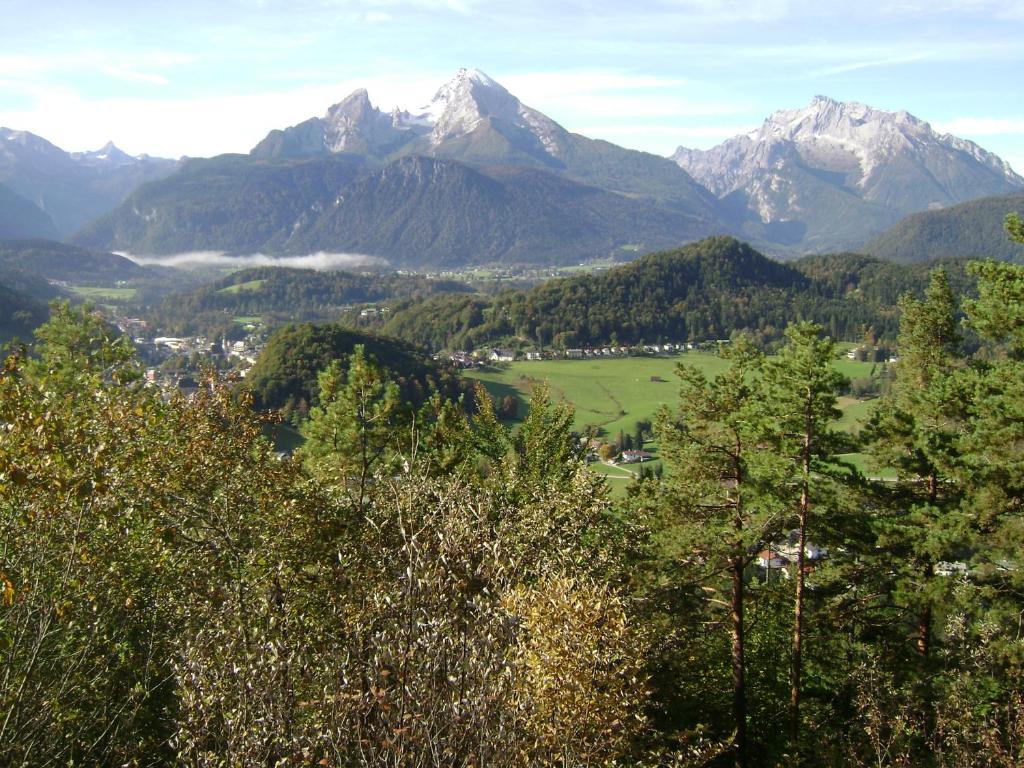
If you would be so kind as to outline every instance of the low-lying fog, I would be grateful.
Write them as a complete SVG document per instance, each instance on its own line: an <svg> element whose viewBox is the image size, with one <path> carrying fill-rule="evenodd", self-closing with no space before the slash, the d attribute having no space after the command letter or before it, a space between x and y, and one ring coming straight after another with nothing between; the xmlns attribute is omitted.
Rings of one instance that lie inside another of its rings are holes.
<svg viewBox="0 0 1024 768"><path fill-rule="evenodd" d="M371 267L375 268L388 267L388 262L384 259L363 254L317 252L312 254L296 256L275 256L258 253L246 255L233 256L221 251L198 251L163 256L147 255L137 255L125 252L118 252L118 254L139 264L181 268L228 267L242 268L264 266L287 267L322 270L334 270Z"/></svg>

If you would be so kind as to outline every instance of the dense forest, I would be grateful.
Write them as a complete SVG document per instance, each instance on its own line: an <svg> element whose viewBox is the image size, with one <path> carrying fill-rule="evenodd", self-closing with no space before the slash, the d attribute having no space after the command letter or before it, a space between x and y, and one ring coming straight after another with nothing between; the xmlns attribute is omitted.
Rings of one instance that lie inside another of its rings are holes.
<svg viewBox="0 0 1024 768"><path fill-rule="evenodd" d="M728 368L713 379L681 363L677 401L653 425L667 465L664 477L645 476L618 502L585 466L570 412L538 387L519 430L508 432L480 390L472 413L436 391L412 404L364 344L318 370L318 399L300 428L307 441L294 457L276 457L249 402L210 381L188 400L143 386L130 345L95 315L57 304L32 356L12 355L0 375L0 531L0 763L5 765L664 766L1019 766L1024 758L1024 654L1022 648L1024 510L1024 267L986 262L972 265L976 298L959 296L945 268L934 269L924 293L900 298L896 379L860 437L870 468L866 476L837 457L835 345L819 324L789 322L778 354L767 358L742 334L727 351ZM969 355L961 345L968 330L981 345Z"/></svg>
<svg viewBox="0 0 1024 768"><path fill-rule="evenodd" d="M1018 192L1006 195L987 197L936 210L923 211L909 216L865 243L860 250L875 256L900 262L923 262L941 258L990 258L1018 262L1023 258L1019 249L1004 237L1003 224L1007 214L1024 212L1024 193Z"/></svg>

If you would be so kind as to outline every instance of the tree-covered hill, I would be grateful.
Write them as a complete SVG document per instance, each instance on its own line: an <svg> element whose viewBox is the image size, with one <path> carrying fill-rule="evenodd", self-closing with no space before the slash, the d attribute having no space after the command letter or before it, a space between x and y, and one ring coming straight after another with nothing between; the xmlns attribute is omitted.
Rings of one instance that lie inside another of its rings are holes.
<svg viewBox="0 0 1024 768"><path fill-rule="evenodd" d="M139 279L147 275L147 269L128 259L116 254L92 250L47 240L0 240L0 269L15 269L41 276L49 280L79 285L105 285L120 281Z"/></svg>
<svg viewBox="0 0 1024 768"><path fill-rule="evenodd" d="M1006 214L1024 211L1024 193L1018 192L1012 194L982 198L946 208L910 215L864 244L860 250L871 255L900 262L920 262L953 257L991 258L1018 263L1024 262L1024 247L1007 239L1003 225Z"/></svg>
<svg viewBox="0 0 1024 768"><path fill-rule="evenodd" d="M255 406L260 409L301 408L316 404L318 399L317 375L333 361L346 359L357 345L362 345L367 355L389 372L390 378L398 384L404 399L414 404L420 404L435 390L448 397L457 398L463 389L458 377L452 372L436 363L418 349L401 340L360 332L334 324L289 324L277 330L269 339L266 347L245 379L244 388L252 394Z"/></svg>
<svg viewBox="0 0 1024 768"><path fill-rule="evenodd" d="M54 299L68 296L65 292L45 278L35 273L18 268L0 264L0 284L4 285L9 289L33 299L44 304Z"/></svg>
<svg viewBox="0 0 1024 768"><path fill-rule="evenodd" d="M737 330L748 330L766 340L777 339L790 318L799 317L822 323L835 337L859 339L867 327L890 339L896 331L895 301L905 292L920 292L927 283L927 268L915 265L907 266L856 255L813 256L787 265L771 260L744 243L728 237L709 238L676 250L652 254L607 272L553 280L528 290L510 291L496 297L440 296L396 306L383 331L433 348L464 349L503 339L520 339L523 343L567 347L583 345L691 340L700 341L727 337ZM971 282L959 263L949 265L958 287L969 289Z"/></svg>
<svg viewBox="0 0 1024 768"><path fill-rule="evenodd" d="M381 332L433 350L473 349L494 336L496 323L491 322L494 299L488 296L469 294L441 294L418 301L412 300L400 302L394 306L390 317L383 325Z"/></svg>
<svg viewBox="0 0 1024 768"><path fill-rule="evenodd" d="M274 323L336 319L341 311L351 305L401 300L418 300L435 293L468 291L468 287L459 282L409 274L333 271L276 267L260 267L241 270L189 292L177 293L166 298L150 315L156 324L168 333L179 335L203 334L217 336L225 324L240 316L262 317Z"/></svg>
<svg viewBox="0 0 1024 768"><path fill-rule="evenodd" d="M885 311L895 307L900 297L907 293L920 294L928 284L930 272L939 265L945 269L951 286L960 294L969 295L975 292L976 278L966 269L970 259L944 259L926 263L903 264L860 254L845 253L807 256L790 264L814 281L817 291L825 296L862 302Z"/></svg>

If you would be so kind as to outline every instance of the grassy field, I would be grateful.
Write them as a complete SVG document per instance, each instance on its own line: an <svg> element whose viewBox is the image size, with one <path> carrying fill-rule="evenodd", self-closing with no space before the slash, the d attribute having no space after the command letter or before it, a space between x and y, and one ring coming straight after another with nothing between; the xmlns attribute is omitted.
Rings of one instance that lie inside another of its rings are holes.
<svg viewBox="0 0 1024 768"><path fill-rule="evenodd" d="M886 480L895 480L897 476L896 470L889 468L878 468L870 464L867 456L862 453L849 453L838 456L844 461L856 467L860 472L866 476Z"/></svg>
<svg viewBox="0 0 1024 768"><path fill-rule="evenodd" d="M554 397L563 399L575 407L574 429L580 430L589 425L599 426L606 434L614 437L621 430L631 434L636 421L649 418L664 404L673 403L677 395L677 380L674 373L676 362L682 361L699 367L711 376L725 368L725 362L715 354L691 353L676 358L654 357L535 361L514 362L503 368L468 371L464 375L480 380L497 401L510 393L519 400L519 414L525 413L533 387L547 382Z"/></svg>
<svg viewBox="0 0 1024 768"><path fill-rule="evenodd" d="M574 429L580 430L589 425L599 426L607 436L615 437L620 430L631 435L637 420L651 419L661 406L674 404L678 392L677 379L674 372L677 363L695 366L711 377L725 369L727 363L716 354L692 352L675 357L642 357L574 360L522 361L509 364L505 367L468 371L464 375L480 380L496 401L511 394L519 401L519 414L525 413L533 387L546 382L554 395L573 405L575 409ZM845 415L839 422L839 427L852 432L868 415L872 402L841 397L839 404ZM869 377L873 365L844 359L836 361L836 367L850 378Z"/></svg>
<svg viewBox="0 0 1024 768"><path fill-rule="evenodd" d="M130 301L136 297L136 288L95 287L87 286L71 286L70 290L77 295L85 299L100 302L125 302Z"/></svg>
<svg viewBox="0 0 1024 768"><path fill-rule="evenodd" d="M553 396L572 404L575 410L574 429L582 431L586 426L598 426L606 439L613 440L620 431L631 436L637 421L651 419L662 405L673 406L678 390L675 368L678 363L695 366L711 377L725 369L727 363L715 353L690 352L676 357L642 357L574 360L520 361L500 367L465 372L466 376L481 381L496 401L510 394L517 399L519 416L525 415L533 387L547 382ZM856 432L870 414L875 403L842 396L837 404L844 415L836 422L839 429ZM622 493L639 464L616 468L596 461L590 468L608 479L613 496ZM866 378L872 375L873 364L852 361L845 358L836 361L836 368L849 378ZM656 460L643 466L655 469L658 465L656 446L648 444L643 448L656 454ZM863 469L863 457L857 453L844 457Z"/></svg>
<svg viewBox="0 0 1024 768"><path fill-rule="evenodd" d="M869 418L877 402L877 399L861 400L847 396L838 397L838 405L843 414L841 418L836 421L837 428L847 432L856 432Z"/></svg>

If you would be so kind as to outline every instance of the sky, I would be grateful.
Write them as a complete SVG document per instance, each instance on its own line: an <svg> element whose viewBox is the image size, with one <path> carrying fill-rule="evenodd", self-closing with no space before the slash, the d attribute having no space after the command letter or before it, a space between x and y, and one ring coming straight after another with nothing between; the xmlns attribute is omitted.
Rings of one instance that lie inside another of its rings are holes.
<svg viewBox="0 0 1024 768"><path fill-rule="evenodd" d="M175 0L36 0L0 0L0 126L31 131L70 151L96 149L110 140L129 153L171 157L246 152L269 132L317 116L359 86L368 89L372 103L385 110L420 107L460 66L481 69L521 99L572 131L667 156L680 145L703 149L758 126L772 111L806 106L816 93L890 110L904 109L944 131L976 141L1024 172L1024 0L893 0L889 2L814 0L562 0Z"/></svg>

